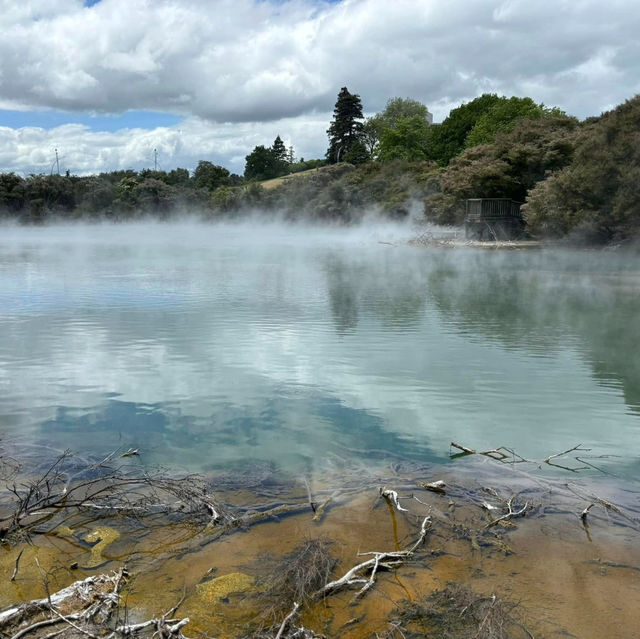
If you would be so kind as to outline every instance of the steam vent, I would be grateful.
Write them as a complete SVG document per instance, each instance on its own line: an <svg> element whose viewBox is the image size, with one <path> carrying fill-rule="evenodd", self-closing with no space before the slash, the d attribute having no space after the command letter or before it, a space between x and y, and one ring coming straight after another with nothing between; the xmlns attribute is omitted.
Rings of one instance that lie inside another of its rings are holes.
<svg viewBox="0 0 640 639"><path fill-rule="evenodd" d="M511 240L522 238L526 224L522 217L520 209L521 203L505 198L475 198L477 199L466 199L465 235L467 239L486 241Z"/></svg>

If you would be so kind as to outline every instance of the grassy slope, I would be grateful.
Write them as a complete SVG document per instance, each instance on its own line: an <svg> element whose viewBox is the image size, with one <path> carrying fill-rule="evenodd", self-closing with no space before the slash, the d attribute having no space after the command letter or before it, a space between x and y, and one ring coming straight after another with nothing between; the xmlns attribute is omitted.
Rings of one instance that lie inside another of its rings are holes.
<svg viewBox="0 0 640 639"><path fill-rule="evenodd" d="M307 176L319 171L320 171L326 167L319 167L299 172L260 182L259 183L261 187L267 190L273 189L287 181L301 177Z"/></svg>

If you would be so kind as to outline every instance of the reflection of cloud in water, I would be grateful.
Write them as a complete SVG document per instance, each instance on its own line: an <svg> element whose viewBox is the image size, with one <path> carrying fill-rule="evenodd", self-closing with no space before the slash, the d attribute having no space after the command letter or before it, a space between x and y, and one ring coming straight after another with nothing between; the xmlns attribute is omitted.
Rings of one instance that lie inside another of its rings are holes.
<svg viewBox="0 0 640 639"><path fill-rule="evenodd" d="M185 407L175 404L145 405L111 399L96 407L83 409L58 406L53 417L42 422L39 432L34 433L33 443L45 445L53 441L57 447L106 453L117 447L140 449L144 462L156 465L203 470L219 469L248 462L272 462L284 470L305 470L311 472L330 455L346 455L373 441L379 449L393 451L396 455L427 461L436 461L426 442L418 449L404 438L385 430L383 418L362 409L354 409L344 405L337 399L311 393L296 398L273 389L272 395L263 405L240 406L224 403L213 406L209 415L199 417L182 413Z"/></svg>
<svg viewBox="0 0 640 639"><path fill-rule="evenodd" d="M363 236L342 237L339 230L318 234L281 231L242 238L240 230L205 226L200 233L169 226L155 228L150 237L122 238L117 232L107 227L105 242L72 237L69 244L33 239L25 250L0 248L0 429L37 438L52 436L61 446L118 445L118 441L152 451L153 460L200 468L220 466L242 458L276 460L285 467L306 463L337 448L386 449L411 457L444 458L452 438L474 447L511 445L527 456L542 457L582 441L604 452L636 454L627 448L637 441L638 419L627 405L639 405L640 371L629 347L639 343L637 278L620 256L562 252L529 254L434 251L376 244Z"/></svg>

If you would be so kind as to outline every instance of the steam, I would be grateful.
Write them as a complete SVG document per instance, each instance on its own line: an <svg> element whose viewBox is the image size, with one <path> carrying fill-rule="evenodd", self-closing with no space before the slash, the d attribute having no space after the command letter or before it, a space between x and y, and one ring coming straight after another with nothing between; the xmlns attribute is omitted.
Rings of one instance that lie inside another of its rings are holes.
<svg viewBox="0 0 640 639"><path fill-rule="evenodd" d="M110 448L116 440L145 450L148 460L200 470L251 458L289 468L313 467L315 456L346 448L383 448L413 459L443 460L451 438L474 447L511 445L530 458L547 455L580 442L610 453L624 453L635 440L640 417L640 375L628 347L639 342L640 259L623 253L568 251L508 252L409 246L406 241L422 230L410 220L400 223L385 221L373 213L352 227L289 222L259 213L249 218L206 224L191 216L177 221L0 227L0 413L5 434L45 445Z"/></svg>

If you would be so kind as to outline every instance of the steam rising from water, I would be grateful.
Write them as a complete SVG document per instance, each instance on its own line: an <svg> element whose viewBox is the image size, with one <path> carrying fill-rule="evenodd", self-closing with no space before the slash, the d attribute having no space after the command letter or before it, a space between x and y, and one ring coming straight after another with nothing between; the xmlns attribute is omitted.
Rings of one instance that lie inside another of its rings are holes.
<svg viewBox="0 0 640 639"><path fill-rule="evenodd" d="M561 251L523 253L411 248L405 241L417 232L410 226L368 221L357 227L329 227L251 221L211 225L194 222L2 228L0 246L0 434L63 448L107 450L118 444L143 448L147 460L199 470L258 460L292 471L301 467L311 470L319 457L348 450L385 449L408 458L443 462L452 438L477 448L510 445L527 456L542 457L581 442L603 452L623 454L616 467L621 472L640 475L629 449L640 428L640 368L629 355L629 345L639 343L640 259L614 254Z"/></svg>

